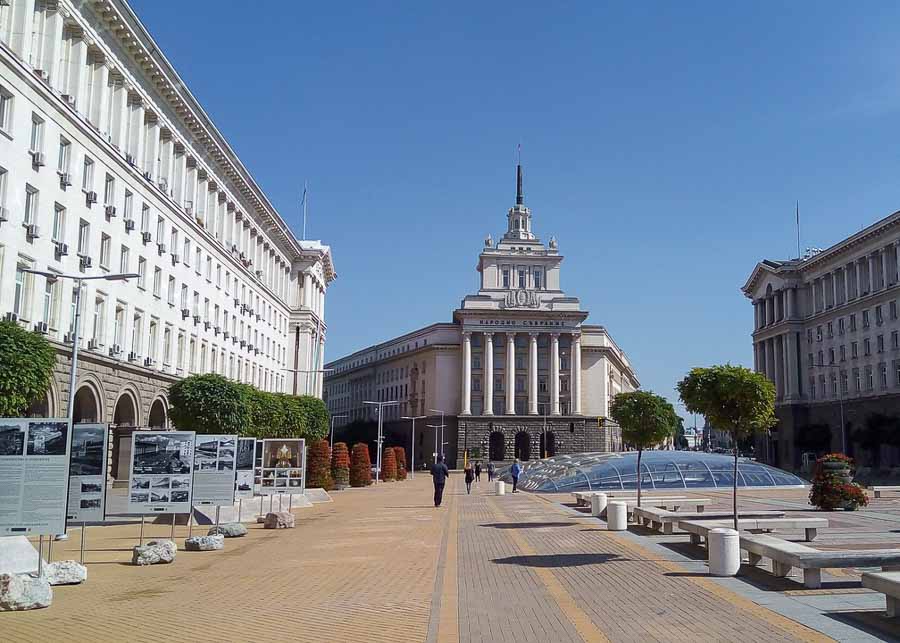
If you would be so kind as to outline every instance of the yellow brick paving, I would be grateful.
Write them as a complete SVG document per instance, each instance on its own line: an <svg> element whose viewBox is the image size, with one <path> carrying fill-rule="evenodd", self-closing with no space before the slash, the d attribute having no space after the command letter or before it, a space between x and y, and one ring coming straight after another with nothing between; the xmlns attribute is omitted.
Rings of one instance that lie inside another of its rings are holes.
<svg viewBox="0 0 900 643"><path fill-rule="evenodd" d="M728 591L707 578L684 573L677 563L657 559L649 550L608 531L595 519L573 517L551 503L527 494L492 496L485 481L467 496L460 475L451 477L442 509L431 507L430 478L421 474L416 480L334 494L335 502L297 511L297 529L266 531L252 524L248 537L228 540L223 552L180 552L174 564L137 568L127 563L138 536L138 525L88 528L88 584L55 589L54 605L48 610L0 614L0 641L399 641L703 641L809 641L829 639ZM54 546L54 558L77 557L78 529L67 543ZM168 537L169 526L146 526L145 537ZM178 526L175 539L181 546L188 528Z"/></svg>

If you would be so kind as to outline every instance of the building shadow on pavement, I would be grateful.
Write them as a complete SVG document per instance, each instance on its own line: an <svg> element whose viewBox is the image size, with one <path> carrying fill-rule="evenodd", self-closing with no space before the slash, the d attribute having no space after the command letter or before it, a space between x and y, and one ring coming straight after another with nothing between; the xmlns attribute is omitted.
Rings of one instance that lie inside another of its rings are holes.
<svg viewBox="0 0 900 643"><path fill-rule="evenodd" d="M611 561L625 561L617 554L593 553L580 554L571 554L525 555L513 556L491 560L492 563L503 565L513 565L527 567L552 568L575 567L601 564Z"/></svg>
<svg viewBox="0 0 900 643"><path fill-rule="evenodd" d="M561 522L515 522L511 523L488 523L479 526L484 527L488 527L498 529L520 529L539 528L568 527L575 526L579 523Z"/></svg>
<svg viewBox="0 0 900 643"><path fill-rule="evenodd" d="M825 611L824 615L839 622L849 625L883 641L892 642L900 642L900 628L894 619L887 618L883 610L861 610L843 611Z"/></svg>

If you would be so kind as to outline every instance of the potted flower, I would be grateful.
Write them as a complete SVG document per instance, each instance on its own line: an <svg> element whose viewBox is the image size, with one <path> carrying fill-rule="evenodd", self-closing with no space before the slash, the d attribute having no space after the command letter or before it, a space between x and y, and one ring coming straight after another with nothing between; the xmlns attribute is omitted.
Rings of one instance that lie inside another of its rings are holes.
<svg viewBox="0 0 900 643"><path fill-rule="evenodd" d="M840 508L851 511L868 504L868 498L860 486L852 482L852 459L842 454L829 454L816 461L815 473L809 499L812 504L820 509L829 511Z"/></svg>
<svg viewBox="0 0 900 643"><path fill-rule="evenodd" d="M832 453L826 455L819 459L817 463L826 475L838 478L841 481L849 484L852 480L853 460L844 454L836 453Z"/></svg>

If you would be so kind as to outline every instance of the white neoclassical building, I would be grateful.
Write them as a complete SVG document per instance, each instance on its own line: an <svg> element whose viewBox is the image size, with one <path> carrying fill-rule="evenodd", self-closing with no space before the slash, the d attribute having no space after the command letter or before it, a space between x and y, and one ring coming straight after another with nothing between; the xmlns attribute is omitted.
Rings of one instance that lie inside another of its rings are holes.
<svg viewBox="0 0 900 643"><path fill-rule="evenodd" d="M507 230L496 243L489 235L479 256L480 289L464 298L451 323L438 323L355 353L326 365L335 371L326 376L325 398L333 414L347 416L336 420L337 426L372 417L372 410L362 402L396 400L400 403L385 412L390 421L413 415L430 416L417 426L417 462L430 459L440 438L426 426L440 420L436 411L444 411L446 449L453 462L464 449L476 449L495 460L527 459L547 454L619 448L618 433L607 418L610 400L619 392L634 390L640 385L627 357L603 327L585 324L589 312L582 310L578 299L566 294L561 288L561 266L563 258L553 237L546 245L533 233L531 210L524 203L521 166L517 167L517 203L507 213Z"/></svg>
<svg viewBox="0 0 900 643"><path fill-rule="evenodd" d="M75 418L113 423L126 436L125 427L167 426L167 386L181 375L215 372L272 391L321 395L322 377L291 371L320 369L324 361L326 289L335 276L329 247L317 241L298 241L129 6L123 0L0 0L0 314L48 337L58 351L57 373L40 413L65 414L75 301L74 282L67 278L50 279L24 272L29 268L78 276L128 272L140 275L129 282L89 281L81 292L81 335Z"/></svg>
<svg viewBox="0 0 900 643"><path fill-rule="evenodd" d="M875 459L858 445L858 433L876 413L893 418L900 416L900 320L897 313L900 296L900 213L895 213L824 250L809 251L803 258L788 260L764 260L757 264L741 291L754 303L753 341L755 370L767 375L776 386L776 411L779 421L769 440L758 440L759 457L785 468L798 468L802 462L802 454L843 450L869 463ZM899 448L885 442L878 457L882 466L900 462Z"/></svg>

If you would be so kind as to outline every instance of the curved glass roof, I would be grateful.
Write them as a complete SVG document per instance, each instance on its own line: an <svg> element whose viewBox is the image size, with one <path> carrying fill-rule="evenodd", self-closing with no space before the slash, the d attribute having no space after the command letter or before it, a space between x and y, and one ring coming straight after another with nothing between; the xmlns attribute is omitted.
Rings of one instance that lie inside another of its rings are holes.
<svg viewBox="0 0 900 643"><path fill-rule="evenodd" d="M541 460L522 463L524 470L519 479L519 488L540 492L563 492L585 490L635 489L637 479L637 452L617 453L587 453L557 456ZM731 487L733 483L734 456L701 452L651 450L643 452L641 463L643 489L671 489ZM745 458L738 458L738 487L795 487L807 484L804 480L789 472ZM499 472L501 479L509 480L508 468Z"/></svg>

